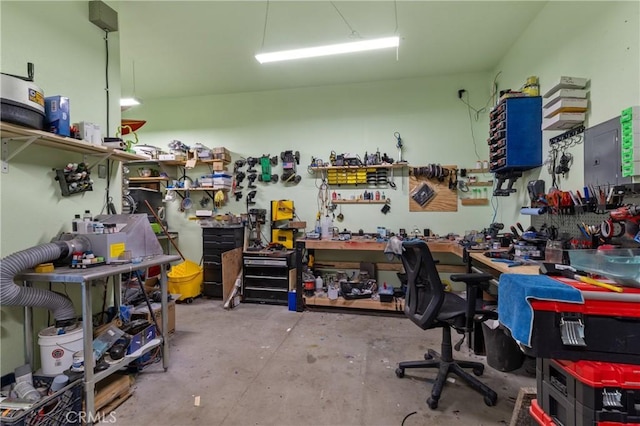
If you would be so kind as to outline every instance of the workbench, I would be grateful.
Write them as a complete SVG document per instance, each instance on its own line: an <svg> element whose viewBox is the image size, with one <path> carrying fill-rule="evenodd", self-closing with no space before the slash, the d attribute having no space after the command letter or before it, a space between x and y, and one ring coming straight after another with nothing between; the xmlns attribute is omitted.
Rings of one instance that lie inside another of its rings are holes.
<svg viewBox="0 0 640 426"><path fill-rule="evenodd" d="M404 312L404 300L400 299L390 303L385 303L368 298L347 300L342 298L331 300L327 297L305 296L303 292L303 262L304 252L314 253L318 251L345 251L362 252L362 261L369 261L373 257L382 255L387 243L369 239L357 237L347 241L307 239L296 239L296 268L297 274L296 285L297 311L301 312L307 306L342 308L394 312ZM463 248L455 242L446 240L427 241L430 250L434 253L443 253L452 254L458 258L462 258ZM403 272L403 267L399 259L375 262L378 270L383 271ZM334 267L338 269L359 269L359 262L338 261L326 264L316 261L314 267ZM437 266L441 272L465 272L464 266L441 265Z"/></svg>
<svg viewBox="0 0 640 426"><path fill-rule="evenodd" d="M26 287L35 282L56 282L80 285L82 297L83 338L84 362L85 369L84 380L85 404L87 416L87 420L95 418L95 384L154 348L161 345L163 366L165 372L169 364L169 342L167 284L166 265L171 262L181 260L180 256L174 255L158 255L144 259L141 263L120 263L94 267L85 269L73 269L69 267L56 268L53 272L41 273L29 271L18 274L14 279L23 282ZM112 364L105 370L94 373L95 361L93 357L93 322L91 282L112 277L116 309L121 303L121 275L125 273L132 273L138 270L144 270L158 265L161 269L160 280L162 319L162 335L155 339L133 354L126 356L116 363ZM32 365L33 357L33 338L32 313L30 307L25 307L25 322L26 362Z"/></svg>
<svg viewBox="0 0 640 426"><path fill-rule="evenodd" d="M310 239L298 239L295 244L296 254L296 269L297 273L296 282L296 311L301 312L307 306L345 308L393 312L404 312L404 301L400 299L390 303L384 303L369 298L349 300L341 298L331 301L328 297L310 296L305 296L303 290L303 260L305 252L313 253L320 250L325 251L346 251L362 252L363 261L368 260L375 252L378 256L383 253L387 242L380 242L373 239L355 238L347 241ZM476 252L466 252L464 248L455 241L441 240L426 240L429 249L435 255L449 255L457 261L450 265L443 261L437 265L438 271L447 273L482 272L491 273L495 278L493 284L497 285L497 279L501 273L538 274L539 269L538 265L526 265L511 267L503 263L495 262L483 255L484 250ZM359 262L338 261L326 264L316 261L315 267L335 267L339 269L359 269ZM384 262L376 262L377 269L381 271L392 271L399 272L403 271L402 263L397 259ZM461 260L468 266L460 265Z"/></svg>
<svg viewBox="0 0 640 426"><path fill-rule="evenodd" d="M510 266L506 263L496 262L483 254L486 250L480 251L467 251L466 255L462 254L469 266L469 272L484 273L489 273L495 277L492 283L497 286L500 274L505 273L523 274L530 275L535 275L539 274L539 264L528 264L516 266Z"/></svg>

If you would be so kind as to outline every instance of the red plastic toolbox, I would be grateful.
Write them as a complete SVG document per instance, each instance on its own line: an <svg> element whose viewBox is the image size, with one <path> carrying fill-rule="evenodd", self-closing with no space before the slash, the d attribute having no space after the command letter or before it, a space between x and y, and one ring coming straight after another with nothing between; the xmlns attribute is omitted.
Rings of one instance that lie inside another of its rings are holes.
<svg viewBox="0 0 640 426"><path fill-rule="evenodd" d="M544 411L553 419L565 425L591 425L609 422L616 424L640 424L640 390L640 366L589 361L577 361L579 362L544 359L538 361L537 369L538 401Z"/></svg>
<svg viewBox="0 0 640 426"><path fill-rule="evenodd" d="M532 299L531 304L534 311L533 327L531 337L531 347L523 347L526 354L535 357L574 360L589 360L631 364L640 364L640 338L637 338L640 327L640 289L625 287L623 293L615 293L609 290L567 279L558 279L582 291L585 300L584 304L547 301ZM566 336L577 338L576 342L563 342L563 331Z"/></svg>
<svg viewBox="0 0 640 426"><path fill-rule="evenodd" d="M531 405L529 411L531 416L539 425L544 426L555 426L556 424L549 415L546 414L543 409L539 405L536 399L531 401Z"/></svg>

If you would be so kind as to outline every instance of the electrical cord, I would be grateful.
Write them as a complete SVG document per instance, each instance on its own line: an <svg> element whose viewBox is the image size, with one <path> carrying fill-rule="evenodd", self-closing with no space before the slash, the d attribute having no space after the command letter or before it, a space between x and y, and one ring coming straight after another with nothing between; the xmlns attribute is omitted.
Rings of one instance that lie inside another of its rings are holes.
<svg viewBox="0 0 640 426"><path fill-rule="evenodd" d="M105 89L106 95L106 123L107 127L106 131L107 135L109 134L110 122L110 112L109 114L110 106L109 83L109 51L108 36L109 32L105 30L105 38L104 36L105 44L106 61L105 72L105 79L106 85Z"/></svg>
<svg viewBox="0 0 640 426"><path fill-rule="evenodd" d="M496 82L498 77L502 71L499 71L495 76L493 82L493 92L492 92L482 108L477 109L471 105L469 101L464 99L464 93L466 93L469 100L469 92L465 91L460 91L459 98L461 102L467 106L467 109L472 140L474 146L474 150L477 160L481 160L478 150L477 144L473 127L473 120L472 110L475 114L475 122L479 121L479 117L481 113L486 112L487 108L491 102L495 97L497 90Z"/></svg>
<svg viewBox="0 0 640 426"><path fill-rule="evenodd" d="M334 3L335 2L330 2L330 3L348 27L351 32L350 38L355 38L362 39L362 37L359 32L353 29L353 28L346 19Z"/></svg>
<svg viewBox="0 0 640 426"><path fill-rule="evenodd" d="M403 419L401 423L401 426L404 426L405 421L411 416L418 413L416 412L418 411L413 411L415 412L412 412L406 415Z"/></svg>

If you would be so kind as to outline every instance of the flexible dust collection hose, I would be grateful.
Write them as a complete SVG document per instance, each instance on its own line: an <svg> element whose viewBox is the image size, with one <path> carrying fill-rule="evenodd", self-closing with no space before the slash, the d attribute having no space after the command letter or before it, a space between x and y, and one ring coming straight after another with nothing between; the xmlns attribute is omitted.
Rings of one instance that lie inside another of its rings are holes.
<svg viewBox="0 0 640 426"><path fill-rule="evenodd" d="M23 270L34 267L41 263L45 263L64 258L73 250L83 246L83 242L78 240L70 240L44 244L14 253L0 260L0 306L19 306L42 307L51 310L56 321L56 326L63 327L74 323L76 315L73 304L69 298L58 293L38 288L20 286L14 283L14 277Z"/></svg>

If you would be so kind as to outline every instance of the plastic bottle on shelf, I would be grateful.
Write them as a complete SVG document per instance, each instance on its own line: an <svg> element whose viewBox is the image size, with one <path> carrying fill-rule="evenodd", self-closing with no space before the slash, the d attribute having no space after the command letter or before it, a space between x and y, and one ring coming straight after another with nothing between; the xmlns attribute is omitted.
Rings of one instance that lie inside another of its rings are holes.
<svg viewBox="0 0 640 426"><path fill-rule="evenodd" d="M375 194L375 200L378 201L380 200L380 191L376 191Z"/></svg>
<svg viewBox="0 0 640 426"><path fill-rule="evenodd" d="M316 291L322 291L323 289L323 280L321 276L319 275L318 275L315 280L315 287Z"/></svg>
<svg viewBox="0 0 640 426"><path fill-rule="evenodd" d="M79 229L79 225L83 220L79 214L75 214L75 216L73 220L72 221L72 232L77 233Z"/></svg>
<svg viewBox="0 0 640 426"><path fill-rule="evenodd" d="M83 220L86 221L92 221L92 216L90 212L90 210L85 210L83 217Z"/></svg>
<svg viewBox="0 0 640 426"><path fill-rule="evenodd" d="M333 190L332 196L332 200L337 200L337 193L334 191Z"/></svg>

